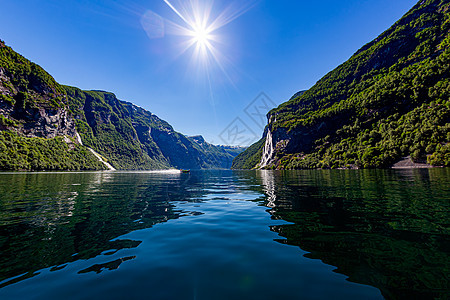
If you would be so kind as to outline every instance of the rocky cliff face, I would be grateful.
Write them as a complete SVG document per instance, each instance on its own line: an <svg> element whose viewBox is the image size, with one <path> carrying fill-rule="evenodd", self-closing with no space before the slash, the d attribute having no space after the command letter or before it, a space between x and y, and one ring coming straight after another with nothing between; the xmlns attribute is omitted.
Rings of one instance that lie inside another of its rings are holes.
<svg viewBox="0 0 450 300"><path fill-rule="evenodd" d="M2 103L0 105L0 115L6 116L10 122L5 122L5 124L0 124L0 130L8 130L13 131L23 136L30 137L35 137L54 138L58 136L64 136L75 137L75 133L76 133L74 120L66 108L51 108L33 107L23 108Z"/></svg>
<svg viewBox="0 0 450 300"><path fill-rule="evenodd" d="M0 58L0 114L4 120L0 124L0 130L10 130L27 137L39 137L54 138L58 136L75 136L75 123L63 101L65 96L63 91L59 87L52 77L47 74L38 66L30 62L7 47L1 41L0 46L1 55Z"/></svg>
<svg viewBox="0 0 450 300"><path fill-rule="evenodd" d="M434 165L450 165L450 138L448 134L450 127L450 68L450 36L450 2L438 0L426 0L418 3L400 20L377 38L360 49L347 61L326 75L309 90L295 94L291 99L268 113L268 123L263 140L265 146L251 147L234 161L233 168L251 167L286 169L319 168L362 168L389 167L403 157L411 156L416 161L426 161ZM260 156L255 162L255 155Z"/></svg>
<svg viewBox="0 0 450 300"><path fill-rule="evenodd" d="M312 151L315 140L318 135L322 135L330 131L329 128L334 125L333 119L328 122L322 122L314 126L301 128L294 131L290 131L283 127L275 129L271 129L276 120L273 116L269 116L268 128L265 135L265 142L262 153L261 161L259 165L260 168L265 168L277 162L277 159L282 156L291 153L303 153Z"/></svg>

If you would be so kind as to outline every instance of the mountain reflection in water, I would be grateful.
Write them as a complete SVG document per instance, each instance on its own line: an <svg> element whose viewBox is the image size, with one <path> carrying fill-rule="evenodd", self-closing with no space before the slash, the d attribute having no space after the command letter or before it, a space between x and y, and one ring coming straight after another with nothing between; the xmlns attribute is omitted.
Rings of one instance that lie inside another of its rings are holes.
<svg viewBox="0 0 450 300"><path fill-rule="evenodd" d="M137 173L99 173L32 173L24 174L16 173L12 175L0 174L2 178L0 189L1 200L0 225L0 247L2 255L0 257L0 281L20 275L12 281L1 282L0 287L36 275L36 271L47 267L60 265L82 259L88 259L104 253L111 255L122 249L138 247L141 241L121 240L113 240L117 237L132 231L150 227L155 224L179 217L181 213L173 210L174 205L168 200L184 199L190 192L179 191L179 174L154 174L150 177ZM154 184L162 181L162 185ZM54 270L61 269L55 266Z"/></svg>
<svg viewBox="0 0 450 300"><path fill-rule="evenodd" d="M450 186L448 169L432 169L430 170L405 170L315 171L282 172L260 171L258 174L263 184L267 198L266 204L272 217L294 223L288 225L272 226L271 229L285 239L279 239L278 242L298 246L309 252L305 257L321 260L326 263L337 267L336 272L347 275L350 281L371 285L378 288L387 299L414 299L447 298L449 294L450 259L449 254Z"/></svg>
<svg viewBox="0 0 450 300"><path fill-rule="evenodd" d="M191 287L199 299L241 297L256 299L270 299L274 297L337 299L381 297L375 287L388 299L449 298L449 196L450 178L448 169L425 170L390 170L234 171L192 171L190 175L173 172L18 173L0 173L0 298L23 296L27 289L38 290L34 298L42 299L76 290L69 298L75 299L97 294L112 298L139 298L152 282L152 295L156 298L191 298ZM113 287L125 286L124 295ZM197 273L193 284L188 280ZM60 274L53 280L51 274ZM334 274L328 265L334 266Z"/></svg>

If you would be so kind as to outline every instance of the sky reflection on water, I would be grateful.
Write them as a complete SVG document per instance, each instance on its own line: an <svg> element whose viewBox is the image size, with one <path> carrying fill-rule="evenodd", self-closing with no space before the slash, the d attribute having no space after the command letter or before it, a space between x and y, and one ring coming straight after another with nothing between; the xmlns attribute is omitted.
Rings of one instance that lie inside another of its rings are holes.
<svg viewBox="0 0 450 300"><path fill-rule="evenodd" d="M166 298L226 299L233 298L267 299L280 298L374 298L406 299L416 295L427 298L447 297L449 288L445 273L449 274L448 244L449 196L449 174L447 169L430 170L309 171L287 172L259 171L199 171L190 174L143 172L65 173L0 173L0 298L6 298L110 298L138 298L144 295L157 299Z"/></svg>

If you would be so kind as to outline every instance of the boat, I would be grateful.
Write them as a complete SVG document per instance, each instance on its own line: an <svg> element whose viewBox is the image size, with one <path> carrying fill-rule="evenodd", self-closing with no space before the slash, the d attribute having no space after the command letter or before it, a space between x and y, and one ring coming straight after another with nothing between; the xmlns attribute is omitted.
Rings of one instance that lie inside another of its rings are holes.
<svg viewBox="0 0 450 300"><path fill-rule="evenodd" d="M183 173L190 173L190 170L185 170L181 169L180 172Z"/></svg>

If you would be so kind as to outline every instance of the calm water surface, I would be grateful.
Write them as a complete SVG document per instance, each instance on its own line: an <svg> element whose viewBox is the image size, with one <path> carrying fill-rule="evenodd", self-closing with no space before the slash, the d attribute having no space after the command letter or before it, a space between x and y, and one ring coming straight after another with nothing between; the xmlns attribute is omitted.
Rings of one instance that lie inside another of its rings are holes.
<svg viewBox="0 0 450 300"><path fill-rule="evenodd" d="M0 299L335 299L449 299L450 249L449 236L450 172L447 168L426 170L302 171L279 172L270 171L198 171L187 174L164 172L44 173L0 173Z"/></svg>

